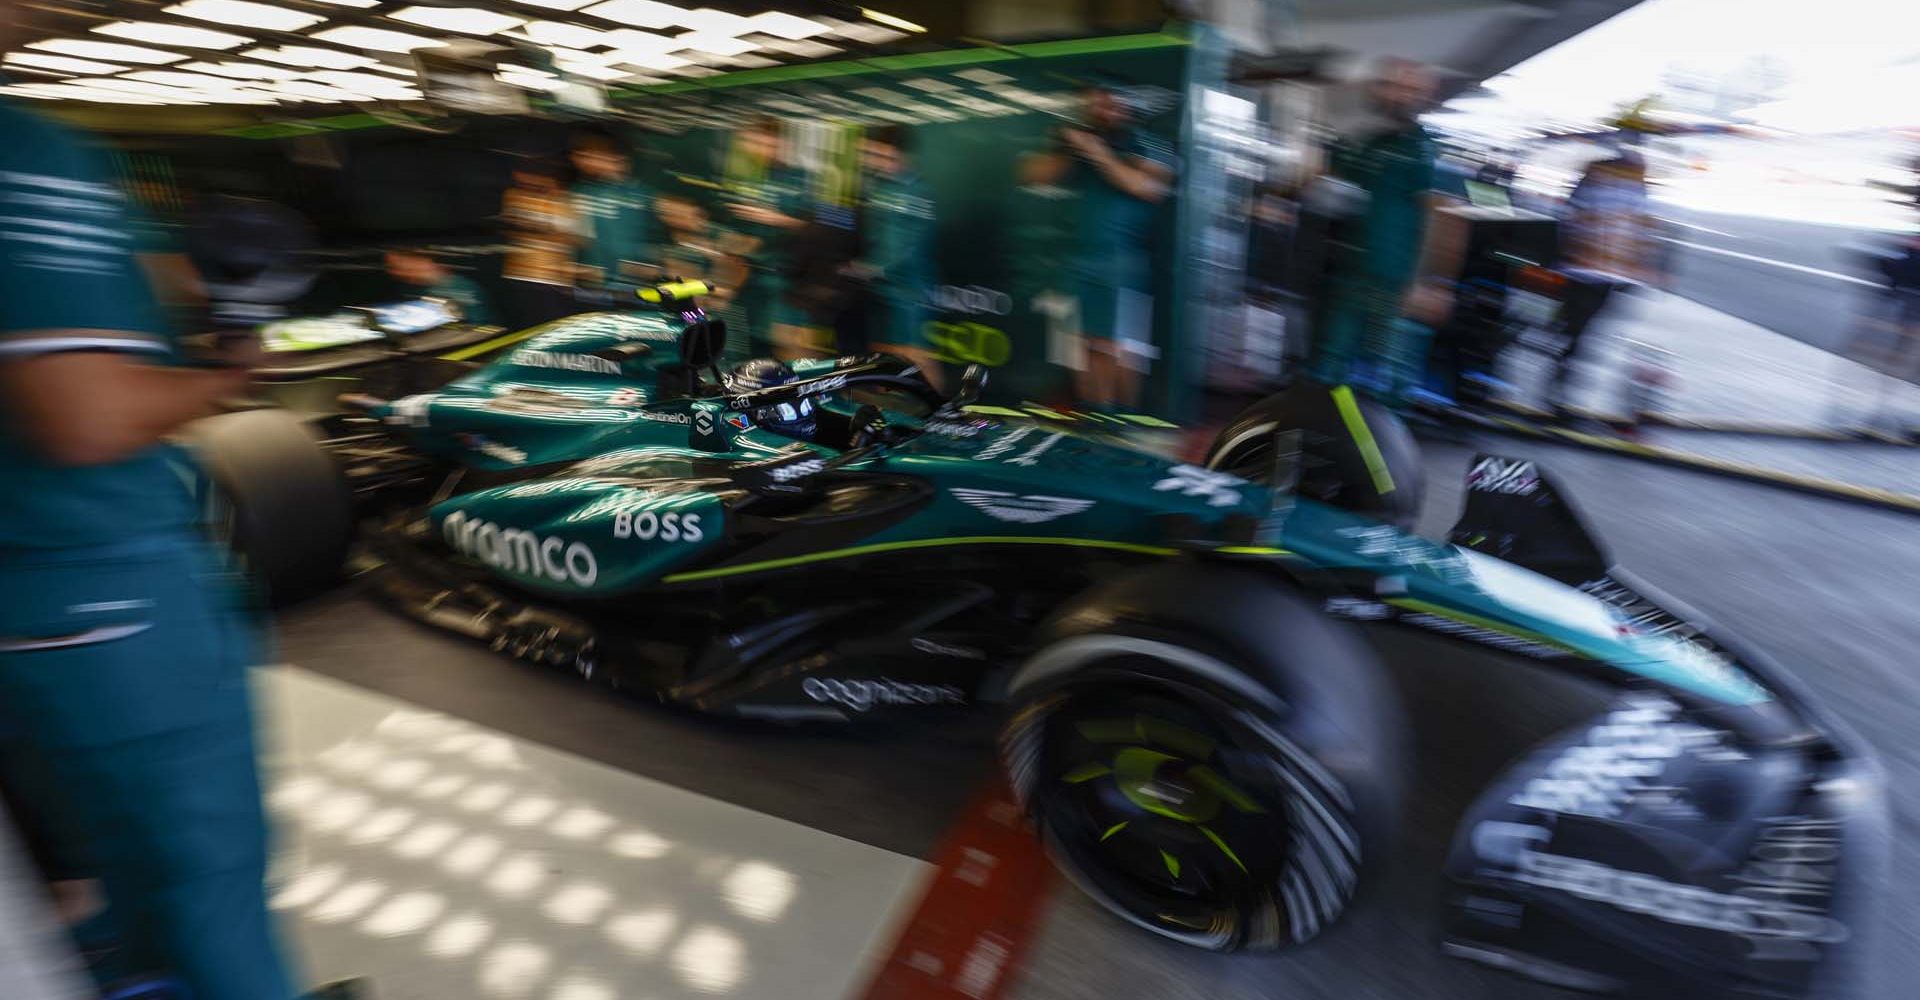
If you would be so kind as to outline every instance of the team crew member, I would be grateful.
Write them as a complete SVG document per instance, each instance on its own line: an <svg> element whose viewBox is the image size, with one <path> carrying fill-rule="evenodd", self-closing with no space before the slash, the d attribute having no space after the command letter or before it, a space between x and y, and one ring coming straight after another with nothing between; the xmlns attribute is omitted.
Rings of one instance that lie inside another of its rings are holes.
<svg viewBox="0 0 1920 1000"><path fill-rule="evenodd" d="M868 283L866 328L874 350L911 360L935 389L942 385L942 369L925 341L926 295L933 284L931 243L935 221L934 207L905 149L906 131L902 125L888 125L870 129L862 139L861 156L866 175L860 210L860 230L864 244L861 258L848 266L850 273Z"/></svg>
<svg viewBox="0 0 1920 1000"><path fill-rule="evenodd" d="M1134 406L1138 400L1140 373L1130 354L1150 341L1151 312L1149 250L1155 206L1167 196L1174 171L1172 150L1128 124L1129 114L1119 95L1102 86L1091 86L1084 92L1084 126L1060 131L1060 150L1030 162L1025 183L1063 183L1079 192L1079 221L1075 252L1069 267L1076 281L1080 332L1087 354L1075 377L1080 401L1099 407Z"/></svg>
<svg viewBox="0 0 1920 1000"><path fill-rule="evenodd" d="M574 211L581 221L584 241L580 246L578 260L583 269L582 280L606 286L632 284L639 276L633 272L638 265L651 262L658 236L652 192L630 176L631 157L615 138L603 132L589 131L575 135L569 159L578 177L571 190Z"/></svg>
<svg viewBox="0 0 1920 1000"><path fill-rule="evenodd" d="M162 438L244 389L257 343L218 368L182 367L136 260L124 200L101 162L67 132L0 102L0 486L0 781L35 814L54 879L97 876L103 883L119 968L95 970L102 980L165 970L200 1000L283 1000L293 994L263 897L267 833L260 797L246 669L259 660L260 636L196 532L197 508L188 457Z"/></svg>
<svg viewBox="0 0 1920 1000"><path fill-rule="evenodd" d="M779 121L761 117L735 136L736 162L729 164L729 209L744 237L743 251L752 267L750 283L742 299L751 317L756 340L764 328L777 356L790 358L820 354L824 336L816 321L787 300L792 235L807 224L810 208L806 173L782 159Z"/></svg>
<svg viewBox="0 0 1920 1000"><path fill-rule="evenodd" d="M492 325L497 322L486 296L471 279L456 272L431 250L415 247L394 247L385 253L385 266L387 273L408 295L444 300L457 308L461 319L466 323L479 326Z"/></svg>
<svg viewBox="0 0 1920 1000"><path fill-rule="evenodd" d="M576 270L574 260L575 248L581 241L581 227L568 193L560 184L557 170L550 164L536 159L518 162L513 171L513 184L503 196L501 216L511 247L502 264L504 303L508 321L518 328L527 328L581 311L573 291Z"/></svg>
<svg viewBox="0 0 1920 1000"><path fill-rule="evenodd" d="M1451 307L1451 280L1460 273L1466 231L1456 217L1436 213L1446 200L1436 192L1436 155L1433 140L1416 118L1431 101L1434 85L1431 71L1416 62L1396 58L1385 60L1367 90L1374 119L1333 147L1329 173L1368 192L1357 238L1336 262L1310 372L1317 381L1333 385L1353 380L1355 358L1367 358L1381 370L1388 401L1395 404L1422 377L1428 336L1420 327L1438 327Z"/></svg>

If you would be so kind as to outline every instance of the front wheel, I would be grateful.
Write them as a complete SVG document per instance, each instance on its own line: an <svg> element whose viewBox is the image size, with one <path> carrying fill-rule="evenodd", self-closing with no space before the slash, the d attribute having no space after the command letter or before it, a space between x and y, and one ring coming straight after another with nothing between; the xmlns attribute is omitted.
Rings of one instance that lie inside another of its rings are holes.
<svg viewBox="0 0 1920 1000"><path fill-rule="evenodd" d="M1058 866L1090 896L1120 916L1154 933L1208 950L1271 950L1307 941L1321 933L1351 905L1367 868L1376 865L1397 801L1398 704L1363 645L1283 583L1246 570L1191 564L1126 577L1072 605L1043 633L1047 641L1010 682L1011 712L1001 740L1006 767Z"/></svg>

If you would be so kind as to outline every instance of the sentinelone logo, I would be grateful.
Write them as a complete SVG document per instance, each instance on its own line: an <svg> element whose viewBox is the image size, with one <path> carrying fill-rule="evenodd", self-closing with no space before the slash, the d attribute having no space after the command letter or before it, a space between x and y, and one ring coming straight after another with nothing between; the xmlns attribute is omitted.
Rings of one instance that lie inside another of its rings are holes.
<svg viewBox="0 0 1920 1000"><path fill-rule="evenodd" d="M443 536L449 546L501 571L585 587L591 586L597 580L597 560L589 547L583 542L570 542L558 537L542 537L523 529L502 527L494 523L470 518L463 512L456 511L443 521Z"/></svg>
<svg viewBox="0 0 1920 1000"><path fill-rule="evenodd" d="M802 690L812 700L818 702L832 702L848 706L858 712L864 712L877 705L918 705L961 704L965 703L965 692L954 685L920 684L901 682L886 678L868 680L809 677L802 682Z"/></svg>

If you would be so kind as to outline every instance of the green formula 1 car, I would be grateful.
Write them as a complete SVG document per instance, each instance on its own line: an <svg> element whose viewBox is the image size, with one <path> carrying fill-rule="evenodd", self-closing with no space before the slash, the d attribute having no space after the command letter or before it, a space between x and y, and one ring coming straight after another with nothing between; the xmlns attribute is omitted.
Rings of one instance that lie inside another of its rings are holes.
<svg viewBox="0 0 1920 1000"><path fill-rule="evenodd" d="M1113 912L1153 932L1209 949L1273 949L1309 940L1340 917L1383 854L1400 794L1402 715L1369 636L1397 629L1577 673L1619 692L1604 714L1520 758L1465 814L1447 870L1454 907L1446 947L1455 954L1565 985L1698 997L1828 995L1849 967L1888 837L1877 768L1783 673L1613 567L1548 478L1533 463L1483 455L1470 471L1467 508L1448 542L1407 533L1422 490L1416 445L1394 416L1344 389L1303 386L1256 406L1223 430L1207 461L1190 465L1132 445L1117 421L979 405L977 371L945 398L901 362L878 356L717 370L724 329L696 308L697 285L657 289L658 315L598 313L557 321L487 366L429 393L351 402L416 461L416 474L364 534L359 566L369 587L411 617L610 686L703 711L748 718L845 722L986 701L1002 706L1004 766L1061 868Z"/></svg>

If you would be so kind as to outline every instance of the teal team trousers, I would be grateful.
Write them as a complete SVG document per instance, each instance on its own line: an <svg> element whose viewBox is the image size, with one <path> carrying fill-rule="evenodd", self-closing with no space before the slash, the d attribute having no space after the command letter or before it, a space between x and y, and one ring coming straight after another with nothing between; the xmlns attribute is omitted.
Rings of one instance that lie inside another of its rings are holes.
<svg viewBox="0 0 1920 1000"><path fill-rule="evenodd" d="M184 533L83 550L0 551L0 780L26 811L53 875L100 877L110 904L100 923L119 945L94 972L104 981L128 975L165 974L179 980L193 1000L286 1000L294 995L265 900L267 831L261 799L246 671L261 658L260 635L232 579L198 539Z"/></svg>

